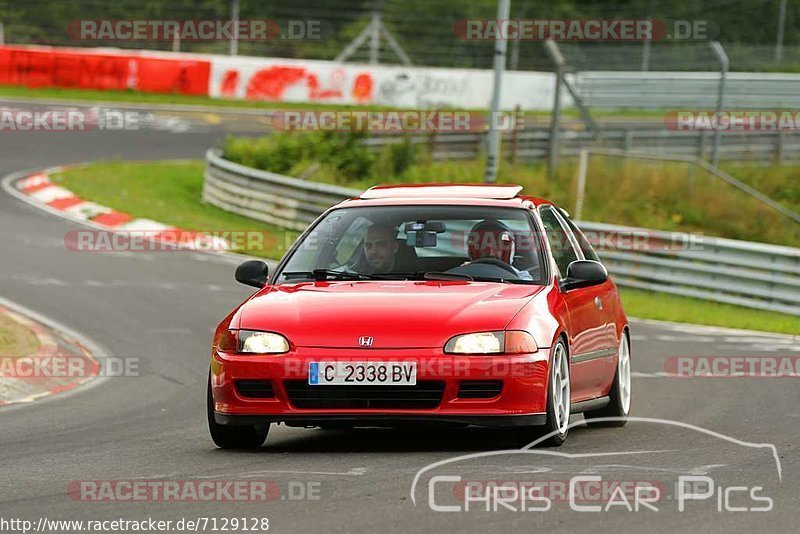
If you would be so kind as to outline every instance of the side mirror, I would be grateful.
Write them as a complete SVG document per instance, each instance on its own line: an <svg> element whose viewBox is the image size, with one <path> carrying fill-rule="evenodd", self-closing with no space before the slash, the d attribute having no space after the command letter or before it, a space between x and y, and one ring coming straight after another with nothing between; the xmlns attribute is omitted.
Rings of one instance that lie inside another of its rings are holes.
<svg viewBox="0 0 800 534"><path fill-rule="evenodd" d="M237 267L235 273L235 279L239 282L246 285L262 288L266 285L268 278L268 267L265 262L258 260L250 260L244 262Z"/></svg>
<svg viewBox="0 0 800 534"><path fill-rule="evenodd" d="M565 291L578 288L587 287L604 283L608 278L608 274L606 268L600 263L596 261L584 260L577 260L569 264L566 279L561 282L561 289Z"/></svg>

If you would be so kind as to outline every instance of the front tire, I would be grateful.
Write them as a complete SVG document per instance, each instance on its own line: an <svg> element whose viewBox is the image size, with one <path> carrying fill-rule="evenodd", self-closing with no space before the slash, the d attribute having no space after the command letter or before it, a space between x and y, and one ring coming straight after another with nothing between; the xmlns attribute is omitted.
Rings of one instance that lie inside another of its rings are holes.
<svg viewBox="0 0 800 534"><path fill-rule="evenodd" d="M262 446L266 440L269 431L270 425L248 426L231 426L221 425L216 422L214 418L214 403L211 386L210 375L207 390L207 413L209 430L213 441L219 447L223 449L253 449Z"/></svg>
<svg viewBox="0 0 800 534"><path fill-rule="evenodd" d="M571 403L570 372L569 355L564 341L560 337L553 349L549 375L546 414L546 423L542 426L522 428L517 431L517 441L520 446L526 446L535 440L552 433L547 439L537 444L537 446L560 446L565 442L569 431L569 423Z"/></svg>
<svg viewBox="0 0 800 534"><path fill-rule="evenodd" d="M623 427L627 422L627 418L630 411L631 400L630 353L630 345L627 334L623 331L618 351L618 363L613 385L609 393L610 403L602 409L585 412L584 417L588 426L595 427ZM616 418L612 420L600 421L592 421L593 418Z"/></svg>

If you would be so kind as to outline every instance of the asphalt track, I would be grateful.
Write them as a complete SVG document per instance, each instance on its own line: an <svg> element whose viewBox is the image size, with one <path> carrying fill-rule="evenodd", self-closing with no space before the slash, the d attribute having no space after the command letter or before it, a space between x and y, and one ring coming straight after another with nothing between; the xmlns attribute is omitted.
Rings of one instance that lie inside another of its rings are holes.
<svg viewBox="0 0 800 534"><path fill-rule="evenodd" d="M448 465L447 472L472 480L494 480L524 476L541 480L576 474L601 474L604 480L658 480L669 486L680 474L710 475L718 492L707 501L689 503L682 513L673 500L662 500L657 511L578 512L559 500L546 512L491 511L437 512L429 508L427 479L435 470L422 474L413 503L410 492L416 473L429 464L462 455L515 448L509 434L491 430L321 430L274 427L264 448L253 453L216 450L207 435L204 403L211 329L249 291L232 280L234 258L191 253L74 253L64 248L63 235L79 225L42 212L0 191L0 295L43 314L83 334L116 358L140 358L140 376L103 379L78 391L27 405L0 409L0 518L87 520L269 517L271 532L544 532L588 530L599 532L684 530L796 532L800 489L798 382L796 378L669 378L661 375L669 356L800 356L800 340L633 321L634 416L684 422L745 442L775 444L782 474L778 478L776 459L767 449L751 447L689 428L637 420L620 429L590 429L579 423L559 452L574 455L639 452L635 455L565 457L518 453L474 458ZM0 134L0 175L35 167L102 159L198 158L226 133L225 124L180 132L163 131ZM84 480L242 480L274 480L284 496L271 502L85 502L68 496L70 482ZM774 503L770 512L718 512L720 487L761 486ZM292 500L288 492L302 486L318 493L318 499Z"/></svg>

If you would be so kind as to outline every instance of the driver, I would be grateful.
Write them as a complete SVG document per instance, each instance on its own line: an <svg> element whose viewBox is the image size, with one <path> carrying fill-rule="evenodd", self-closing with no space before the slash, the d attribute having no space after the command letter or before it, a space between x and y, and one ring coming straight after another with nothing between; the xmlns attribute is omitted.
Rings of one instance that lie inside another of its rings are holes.
<svg viewBox="0 0 800 534"><path fill-rule="evenodd" d="M470 262L486 259L495 259L507 264L517 275L521 280L533 280L530 272L518 269L512 265L515 252L515 237L512 231L500 221L493 219L486 219L473 227L468 236L468 251Z"/></svg>
<svg viewBox="0 0 800 534"><path fill-rule="evenodd" d="M392 226L383 224L375 223L368 228L366 236L363 243L364 251L364 257L366 261L367 272L373 274L390 272L394 270L396 263L396 255L399 249L399 244L396 239L397 232Z"/></svg>

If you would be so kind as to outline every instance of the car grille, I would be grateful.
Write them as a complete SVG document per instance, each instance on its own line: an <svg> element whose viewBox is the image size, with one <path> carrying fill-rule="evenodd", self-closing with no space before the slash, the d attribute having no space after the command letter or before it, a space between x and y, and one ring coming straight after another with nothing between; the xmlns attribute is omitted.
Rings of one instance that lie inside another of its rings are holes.
<svg viewBox="0 0 800 534"><path fill-rule="evenodd" d="M478 399L481 398L492 398L498 396L502 391L503 385L503 381L461 381L457 397L462 398Z"/></svg>
<svg viewBox="0 0 800 534"><path fill-rule="evenodd" d="M284 385L291 404L299 409L429 409L438 407L442 400L445 383L440 381L421 381L413 386L405 386L338 385L310 386L304 381L285 381Z"/></svg>
<svg viewBox="0 0 800 534"><path fill-rule="evenodd" d="M242 397L249 398L274 398L274 392L272 382L265 380L236 380L235 385L237 393Z"/></svg>

